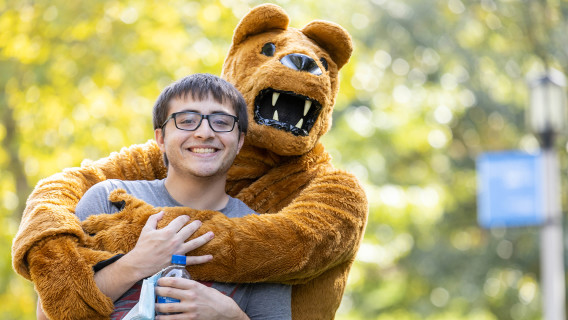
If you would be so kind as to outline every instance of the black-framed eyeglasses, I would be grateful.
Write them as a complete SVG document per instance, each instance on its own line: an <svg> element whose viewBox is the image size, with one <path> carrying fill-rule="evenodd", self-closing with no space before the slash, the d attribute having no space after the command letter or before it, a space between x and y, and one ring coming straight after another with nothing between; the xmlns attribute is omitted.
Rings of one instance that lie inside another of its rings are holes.
<svg viewBox="0 0 568 320"><path fill-rule="evenodd" d="M198 129L201 124L203 119L207 119L210 127L215 132L231 132L234 128L235 124L238 120L237 116L226 114L213 114L205 115L191 111L184 111L180 112L172 113L165 121L161 127L162 129L172 117L177 129L188 131L194 131Z"/></svg>

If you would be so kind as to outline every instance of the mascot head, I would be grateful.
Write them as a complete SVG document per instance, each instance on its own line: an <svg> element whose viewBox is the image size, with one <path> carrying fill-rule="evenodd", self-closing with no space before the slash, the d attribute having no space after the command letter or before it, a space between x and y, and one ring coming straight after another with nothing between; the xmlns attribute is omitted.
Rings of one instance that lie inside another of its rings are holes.
<svg viewBox="0 0 568 320"><path fill-rule="evenodd" d="M311 150L320 138L331 127L331 115L338 89L338 72L349 59L352 52L352 41L347 31L337 24L325 21L312 21L302 29L288 28L289 18L279 6L266 4L254 8L242 19L235 30L231 47L223 67L222 76L240 90L246 100L249 119L249 130L245 143L266 149L283 156L301 155Z"/></svg>

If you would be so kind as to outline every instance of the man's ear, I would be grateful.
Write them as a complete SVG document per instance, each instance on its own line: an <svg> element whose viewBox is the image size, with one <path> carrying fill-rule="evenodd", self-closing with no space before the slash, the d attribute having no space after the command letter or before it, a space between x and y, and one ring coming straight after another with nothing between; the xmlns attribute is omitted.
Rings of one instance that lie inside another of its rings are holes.
<svg viewBox="0 0 568 320"><path fill-rule="evenodd" d="M164 136L162 127L157 129L155 129L154 134L155 141L156 141L159 148L162 152L165 152L164 141Z"/></svg>
<svg viewBox="0 0 568 320"><path fill-rule="evenodd" d="M239 153L244 143L245 138L245 134L242 132L240 132L239 135L239 139L237 149L237 154Z"/></svg>

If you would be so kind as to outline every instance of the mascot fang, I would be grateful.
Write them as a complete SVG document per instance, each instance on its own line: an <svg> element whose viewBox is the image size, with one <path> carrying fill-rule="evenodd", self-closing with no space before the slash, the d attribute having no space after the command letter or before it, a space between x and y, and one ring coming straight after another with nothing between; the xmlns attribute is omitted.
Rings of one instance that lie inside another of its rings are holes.
<svg viewBox="0 0 568 320"><path fill-rule="evenodd" d="M245 97L249 116L249 134L228 175L227 192L232 196L240 199L261 215L230 219L218 212L185 209L184 213L204 222L196 236L211 230L216 234L215 239L190 255L214 253L214 259L211 263L187 267L195 279L224 282L279 282L292 284L292 314L294 319L333 319L342 297L349 270L353 262L365 229L368 212L366 196L353 175L334 168L319 139L331 127L331 115L338 90L338 73L353 52L349 34L339 25L325 21L313 21L301 29L290 28L288 15L278 6L266 4L254 8L242 19L235 30L231 47L224 63L222 77L235 85ZM30 196L12 249L13 267L21 275L34 282L45 312L51 319L107 319L113 308L113 302L100 292L94 282L92 266L121 252L128 251L133 244L116 236L127 231L135 235L144 223L147 216L158 210L122 192L111 193L111 201L125 201L125 210L108 221L91 221L82 225L74 214L74 209L81 196L95 183L108 179L139 180L163 179L167 173L160 152L154 140L141 145L134 145L94 162L85 161L80 168L71 168L40 181ZM171 208L170 217L182 213ZM117 223L119 218L132 223Z"/></svg>

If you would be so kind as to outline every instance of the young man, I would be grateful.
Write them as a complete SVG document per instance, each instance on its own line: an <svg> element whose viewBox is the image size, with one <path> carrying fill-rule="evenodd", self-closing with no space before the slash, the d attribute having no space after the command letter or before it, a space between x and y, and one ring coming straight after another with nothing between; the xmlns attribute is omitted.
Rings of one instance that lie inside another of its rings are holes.
<svg viewBox="0 0 568 320"><path fill-rule="evenodd" d="M156 207L186 206L197 209L217 210L232 218L255 213L242 202L225 194L226 174L242 145L247 128L246 104L241 94L229 83L215 76L206 74L194 74L174 83L165 89L156 101L153 112L153 121L157 143L163 153L168 172L165 180L145 181L131 181L109 180L99 183L87 191L76 208L76 215L83 220L92 214L113 213L119 210L107 199L111 191L120 188ZM177 278L160 278L155 294L179 299L180 303L156 304L156 311L181 314L157 317L157 319L249 319L291 319L291 286L276 284L227 284L213 283L212 287L195 281ZM213 239L213 234L207 233L193 240L185 242L200 226L199 220L185 225L190 219L186 216L177 217L167 226L159 230L155 227L163 215L161 212L150 217L144 227L134 249L96 272L95 281L101 291L115 301L115 313L112 318L120 318L128 310L118 310L125 304L127 309L134 305L128 299L135 289L128 290L142 279L152 275L168 265L172 254L185 254ZM209 256L187 256L187 264L206 263L213 258Z"/></svg>

